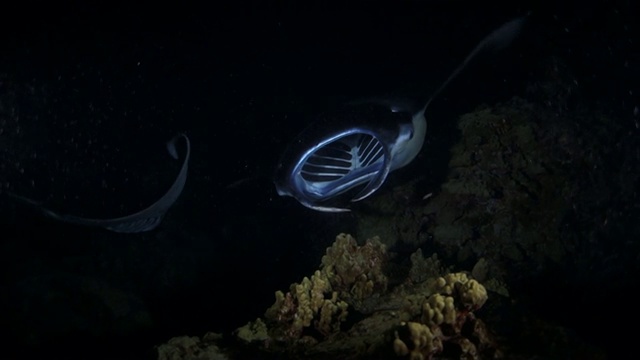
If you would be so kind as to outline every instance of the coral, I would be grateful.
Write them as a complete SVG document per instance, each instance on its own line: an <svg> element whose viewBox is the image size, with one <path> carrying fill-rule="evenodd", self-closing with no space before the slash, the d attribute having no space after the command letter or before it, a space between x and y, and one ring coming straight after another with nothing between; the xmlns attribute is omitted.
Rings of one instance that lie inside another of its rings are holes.
<svg viewBox="0 0 640 360"><path fill-rule="evenodd" d="M462 305L467 309L472 311L482 307L488 298L486 290L480 283L473 279L471 279L464 273L453 273L438 279L438 285L442 284L442 291L446 294L451 295L449 294L457 293Z"/></svg>
<svg viewBox="0 0 640 360"><path fill-rule="evenodd" d="M354 238L346 234L339 234L332 247L328 248L322 259L322 270L329 280L333 289L340 292L340 297L356 303L374 294L386 291L388 281L386 276L383 272L383 267L387 259L386 248L377 238L368 241L362 246L358 246Z"/></svg>
<svg viewBox="0 0 640 360"><path fill-rule="evenodd" d="M540 125L539 118L545 115L534 104L515 98L507 103L490 108L486 107L462 116L457 124L461 134L460 141L452 147L447 178L439 191L420 209L413 209L424 220L422 230L426 238L431 239L436 251L444 258L469 266L484 258L473 272L485 283L502 282L507 274L531 273L540 264L557 263L572 250L567 242L556 241L559 235L559 225L572 205L568 200L573 190L568 173L555 158L560 152L554 151L546 137L558 133ZM505 286L490 286L505 294Z"/></svg>
<svg viewBox="0 0 640 360"><path fill-rule="evenodd" d="M320 268L310 277L304 277L301 282L292 284L287 292L276 291L274 304L266 310L263 318L258 318L237 329L234 334L239 346L225 352L234 358L251 358L273 356L277 358L303 359L384 359L395 354L413 359L428 359L449 350L471 359L482 353L491 353L496 347L489 333L473 313L487 301L487 292L480 283L463 273L450 273L440 276L444 270L436 255L424 259L420 250L412 255L412 270L404 270L404 279L398 279L397 285L389 291L386 271L389 267L389 257L384 246L377 239L369 240L360 246L351 235L340 234L332 246L327 249ZM158 349L162 360L219 359L221 342L208 342L203 339L184 337L173 339ZM463 333L463 326L468 329L480 329ZM212 357L202 357L206 353Z"/></svg>
<svg viewBox="0 0 640 360"><path fill-rule="evenodd" d="M409 273L409 279L416 284L424 281L429 278L440 276L444 271L444 270L435 252L430 258L424 258L421 249L418 249L410 256L411 266Z"/></svg>
<svg viewBox="0 0 640 360"><path fill-rule="evenodd" d="M454 305L454 299L450 296L445 296L438 294L434 294L423 304L423 311L422 322L430 326L438 326L444 323L450 325L455 324L456 318L456 311Z"/></svg>
<svg viewBox="0 0 640 360"><path fill-rule="evenodd" d="M259 318L254 321L250 322L246 325L237 329L236 334L237 338L246 343L249 343L257 341L264 341L269 339L268 329L265 323Z"/></svg>
<svg viewBox="0 0 640 360"><path fill-rule="evenodd" d="M255 329L266 323L269 340L274 340L279 343L304 346L336 333L340 332L340 324L345 321L348 314L348 302L355 306L361 301L376 293L386 291L387 279L382 270L387 257L385 247L377 240L368 240L363 246L358 246L354 238L345 234L339 234L332 246L327 249L326 254L322 259L321 269L315 272L310 278L306 277L299 283L292 284L288 292L276 291L274 304L265 312L264 323L259 319L240 328L237 333L238 337L253 334ZM267 339L255 339L251 336L245 336L244 341Z"/></svg>
<svg viewBox="0 0 640 360"><path fill-rule="evenodd" d="M472 313L487 301L487 290L477 281L468 277L465 273L450 273L439 277L443 270L436 256L424 259L420 250L412 255L412 268L409 272L409 278L390 292L385 291L387 287L387 278L383 271L387 256L383 246L373 240L359 247L353 237L341 233L323 258L321 269L310 278L304 278L300 284L292 284L288 293L276 292L276 300L273 306L266 311L264 323L259 319L238 330L237 334L242 340L262 344L262 349L270 351L286 351L307 358L324 358L349 354L355 358L384 353L391 335L393 351L398 355L407 356L411 359L427 359L449 347L470 358L475 358L480 349L494 349L496 345L488 340L490 336L468 338L461 333L464 325L478 321ZM340 328L346 318L348 307L365 316L348 329ZM268 339L253 334L263 334L265 325Z"/></svg>
<svg viewBox="0 0 640 360"><path fill-rule="evenodd" d="M477 359L479 355L478 349L487 349L494 350L496 346L483 323L474 317L473 311L478 309L487 301L487 293L485 288L475 280L471 279L464 273L452 273L436 279L432 282L434 293L428 296L422 305L422 312L419 322L415 321L402 322L394 334L393 348L396 355L403 356L408 355L410 359L415 360L429 359L434 355L442 352L446 346L455 345L462 358L469 359ZM463 336L463 326L470 322L474 327L473 337Z"/></svg>
<svg viewBox="0 0 640 360"><path fill-rule="evenodd" d="M395 332L395 339L393 343L393 347L396 354L400 356L404 356L409 355L410 360L421 360L443 350L443 346L441 337L433 333L430 327L424 324L413 322L402 322L399 330ZM398 333L404 333L403 336L409 339L409 345L406 344L406 340L401 340L401 335Z"/></svg>
<svg viewBox="0 0 640 360"><path fill-rule="evenodd" d="M298 284L292 284L288 292L276 291L275 302L265 313L265 320L269 328L268 332L271 339L288 344L306 344L317 341L317 335L307 335L304 330L312 328L323 338L340 331L340 326L348 314L348 303L357 308L360 303L374 294L384 292L387 287L387 278L382 271L386 260L386 249L377 239L369 240L362 246L358 246L354 238L346 234L339 234L332 246L328 248L322 259L321 269L315 272L310 279L306 277ZM255 327L257 323L248 323L247 329Z"/></svg>
<svg viewBox="0 0 640 360"><path fill-rule="evenodd" d="M227 355L223 354L215 342L221 339L221 335L213 333L207 333L202 338L185 336L175 337L169 340L168 342L157 347L158 356L158 360L228 360Z"/></svg>
<svg viewBox="0 0 640 360"><path fill-rule="evenodd" d="M291 284L290 291L285 294L280 291L275 292L276 302L265 312L265 319L271 323L270 336L279 341L290 342L298 340L302 335L304 329L313 325L318 332L325 336L339 331L339 324L347 317L347 303L339 299L336 292L332 291L325 273L317 270L311 279L305 277L300 284ZM252 322L247 326L253 326Z"/></svg>

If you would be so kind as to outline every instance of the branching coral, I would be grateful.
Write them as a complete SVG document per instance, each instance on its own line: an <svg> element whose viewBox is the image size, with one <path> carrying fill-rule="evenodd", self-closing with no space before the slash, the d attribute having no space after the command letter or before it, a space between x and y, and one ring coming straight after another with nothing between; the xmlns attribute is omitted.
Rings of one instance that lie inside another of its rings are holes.
<svg viewBox="0 0 640 360"><path fill-rule="evenodd" d="M395 332L395 339L393 343L394 352L400 356L409 355L409 359L416 360L429 359L434 355L443 351L446 344L455 344L463 359L478 359L478 347L482 348L491 347L491 339L482 323L476 319L472 312L482 306L487 301L487 293L485 288L475 280L471 279L464 273L453 273L436 279L434 283L434 293L427 297L422 306L422 312L419 322L414 321L402 322ZM473 323L475 332L474 337L475 342L462 334L463 326L469 322Z"/></svg>
<svg viewBox="0 0 640 360"><path fill-rule="evenodd" d="M376 238L369 240L362 246L358 246L356 241L352 236L345 234L339 234L333 246L327 249L326 254L322 259L322 270L326 275L335 291L339 291L341 297L355 304L364 299L376 294L386 291L388 282L387 277L382 271L387 259L386 247Z"/></svg>
<svg viewBox="0 0 640 360"><path fill-rule="evenodd" d="M200 338L195 336L191 337L187 336L174 337L165 344L160 345L157 349L158 355L158 360L229 360L228 356L221 351L215 343L223 337L219 334L209 332Z"/></svg>
<svg viewBox="0 0 640 360"><path fill-rule="evenodd" d="M339 234L332 246L328 248L322 259L321 269L317 271L309 278L305 277L299 284L292 284L288 292L276 291L274 304L265 313L265 322L270 340L289 345L308 345L340 331L340 325L347 317L349 304L356 307L362 300L385 291L387 287L387 278L382 271L387 259L385 247L377 239L369 240L362 246L358 246L354 238L345 234ZM252 334L250 330L256 326L257 321L248 324L238 330L237 334ZM249 337L245 341L256 340Z"/></svg>
<svg viewBox="0 0 640 360"><path fill-rule="evenodd" d="M331 290L328 280L323 272L317 271L310 279L305 277L300 284L291 284L290 291L285 294L280 291L275 292L276 302L265 312L265 319L273 325L270 334L276 340L287 342L295 341L301 337L304 329L312 326L321 334L325 336L340 330L339 325L347 316L347 303L338 299L337 293Z"/></svg>
<svg viewBox="0 0 640 360"><path fill-rule="evenodd" d="M337 356L353 358L369 358L374 354L386 356L394 353L414 359L427 359L448 349L453 349L473 360L482 349L493 347L488 341L491 336L469 335L462 330L470 324L479 329L485 329L472 313L487 301L487 292L483 286L463 273L451 273L439 276L444 270L435 256L424 260L420 252L414 254L409 278L391 291L387 291L388 281L384 271L387 266L388 257L385 247L376 239L370 240L359 246L351 235L340 234L323 258L321 268L309 278L305 277L300 283L292 284L287 292L277 291L275 303L265 312L264 320L258 319L237 330L236 336L244 342L255 344L263 351L286 353L292 358L333 358ZM360 319L345 327L348 311L354 314L351 319ZM428 273L419 273L428 269Z"/></svg>

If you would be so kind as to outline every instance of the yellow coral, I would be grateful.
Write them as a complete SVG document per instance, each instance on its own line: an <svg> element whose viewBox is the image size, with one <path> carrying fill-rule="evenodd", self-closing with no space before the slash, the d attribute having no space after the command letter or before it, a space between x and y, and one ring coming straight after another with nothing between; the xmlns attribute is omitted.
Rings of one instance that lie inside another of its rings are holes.
<svg viewBox="0 0 640 360"><path fill-rule="evenodd" d="M457 315L454 304L454 298L450 296L445 296L438 294L434 294L429 297L423 305L423 311L422 320L425 324L432 325L440 325L444 323L449 324L454 324Z"/></svg>
<svg viewBox="0 0 640 360"><path fill-rule="evenodd" d="M333 292L331 299L327 299L323 300L323 304L320 308L319 313L320 316L315 325L316 329L325 336L339 331L340 323L345 320L348 313L347 311L348 305L346 302L338 300L338 296L336 292Z"/></svg>
<svg viewBox="0 0 640 360"><path fill-rule="evenodd" d="M338 293L332 290L325 273L317 270L310 278L306 277L298 284L291 284L290 291L285 294L279 290L275 292L276 301L266 312L264 318L277 324L272 327L275 338L288 341L297 339L302 335L303 329L309 327L313 324L318 331L325 336L340 330L340 323L346 319L348 304L338 299ZM326 294L331 294L330 298L326 298Z"/></svg>
<svg viewBox="0 0 640 360"><path fill-rule="evenodd" d="M414 360L422 360L429 357L433 354L442 351L442 343L440 339L427 325L416 322L401 322L399 331L395 331L395 339L393 344L395 353L399 356L404 356L409 355L409 359ZM398 333L403 332L405 339ZM409 341L411 346L407 345Z"/></svg>
<svg viewBox="0 0 640 360"><path fill-rule="evenodd" d="M479 308L485 303L488 297L486 288L477 281L468 277L465 273L451 273L437 279L435 284L440 293L451 295L457 295L460 299L461 306L471 310Z"/></svg>
<svg viewBox="0 0 640 360"><path fill-rule="evenodd" d="M263 341L269 339L267 326L262 320L261 318L257 318L256 321L247 323L246 325L241 327L236 330L236 336L241 340L247 343L255 341Z"/></svg>
<svg viewBox="0 0 640 360"><path fill-rule="evenodd" d="M460 294L461 301L463 305L470 309L476 309L480 307L485 303L488 298L487 292L485 287L475 280L470 280L467 282L458 284L458 290Z"/></svg>
<svg viewBox="0 0 640 360"><path fill-rule="evenodd" d="M397 331L396 333L396 337L393 344L394 348L394 352L399 356L405 356L409 354L409 350L407 346L403 341L398 338Z"/></svg>
<svg viewBox="0 0 640 360"><path fill-rule="evenodd" d="M326 253L322 258L322 271L334 289L340 292L341 297L347 299L357 302L366 299L376 292L380 293L386 290L388 281L383 271L383 267L387 259L386 248L377 238L369 240L363 245L359 246L354 238L347 234L339 234L332 246L326 249Z"/></svg>
<svg viewBox="0 0 640 360"><path fill-rule="evenodd" d="M465 359L477 359L477 351L474 343L462 335L462 328L467 321L470 312L482 306L487 299L486 289L477 281L469 278L465 273L452 273L429 281L431 294L422 302L422 313L418 322L403 322L400 327L395 333L395 339L393 343L394 352L400 356L407 356L411 359L426 359L443 350L443 341L458 345L463 354Z"/></svg>

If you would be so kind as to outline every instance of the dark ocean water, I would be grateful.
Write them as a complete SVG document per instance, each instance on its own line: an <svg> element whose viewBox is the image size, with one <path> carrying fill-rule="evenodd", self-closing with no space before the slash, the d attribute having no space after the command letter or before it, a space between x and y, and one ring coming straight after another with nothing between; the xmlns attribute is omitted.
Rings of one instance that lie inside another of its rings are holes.
<svg viewBox="0 0 640 360"><path fill-rule="evenodd" d="M317 269L324 250L340 232L356 233L356 216L317 213L276 194L271 175L286 145L320 112L346 101L371 96L428 97L486 34L508 20L530 13L525 29L513 45L496 55L473 62L439 97L428 110L428 135L418 162L389 178L390 186L425 175L435 189L445 177L450 148L458 137L454 120L481 104L492 104L527 94L528 88L546 76L548 58L559 59L571 71L580 90L579 104L621 119L612 148L631 153L626 161L612 154L611 169L629 168L618 176L631 176L638 165L638 105L640 65L638 12L630 2L572 2L561 5L517 4L498 6L451 1L407 1L370 3L267 5L263 3L201 4L195 6L90 4L8 9L2 16L16 20L0 24L0 189L41 201L52 210L89 217L114 217L138 211L154 201L170 186L181 165L167 156L164 143L177 133L184 132L191 138L192 150L188 181L182 195L156 231L127 235L54 222L0 193L1 304L11 359L24 354L48 353L50 358L85 357L84 347L105 348L104 356L139 358L172 336L231 330L262 314L273 301L273 293ZM603 278L595 284L614 283L611 295L622 303L575 301L586 306L544 313L567 325L608 305L634 312L630 296L638 268L638 184L629 179L636 197L613 198L600 205L603 213L618 213L615 232L603 232L601 238L592 239L594 248L619 265L601 271ZM599 318L594 326L608 333L619 332L623 322ZM604 334L601 346L624 347L610 334ZM582 291L595 285L586 281L573 284ZM531 303L554 307L537 298ZM578 331L592 342L598 337Z"/></svg>

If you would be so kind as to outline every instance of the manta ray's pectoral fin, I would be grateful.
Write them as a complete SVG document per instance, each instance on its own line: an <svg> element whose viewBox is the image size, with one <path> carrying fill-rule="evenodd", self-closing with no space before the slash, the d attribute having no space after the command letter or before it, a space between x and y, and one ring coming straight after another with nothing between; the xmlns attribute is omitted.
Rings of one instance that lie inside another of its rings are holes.
<svg viewBox="0 0 640 360"><path fill-rule="evenodd" d="M166 213L179 197L185 185L188 171L188 164L190 156L190 142L188 138L185 134L179 134L170 140L167 144L167 150L173 158L178 158L176 144L182 137L185 141L186 145L186 152L181 169L171 187L161 198L145 209L130 215L116 218L106 219L87 218L58 213L44 207L40 202L15 194L7 193L10 196L38 209L43 215L52 219L69 223L86 226L101 227L111 231L122 233L138 233L152 230L158 226Z"/></svg>

